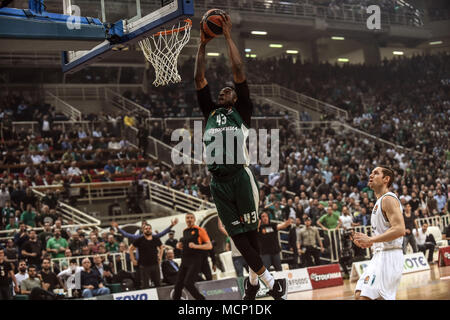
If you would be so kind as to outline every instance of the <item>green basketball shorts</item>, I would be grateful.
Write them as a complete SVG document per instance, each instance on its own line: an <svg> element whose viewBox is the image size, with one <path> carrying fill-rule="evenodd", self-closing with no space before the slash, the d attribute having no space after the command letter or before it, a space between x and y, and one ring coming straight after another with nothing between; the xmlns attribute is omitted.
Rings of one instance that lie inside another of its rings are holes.
<svg viewBox="0 0 450 320"><path fill-rule="evenodd" d="M211 192L220 218L229 236L256 230L258 225L259 188L255 178L248 167L244 167L230 177L217 177L213 176L210 186Z"/></svg>

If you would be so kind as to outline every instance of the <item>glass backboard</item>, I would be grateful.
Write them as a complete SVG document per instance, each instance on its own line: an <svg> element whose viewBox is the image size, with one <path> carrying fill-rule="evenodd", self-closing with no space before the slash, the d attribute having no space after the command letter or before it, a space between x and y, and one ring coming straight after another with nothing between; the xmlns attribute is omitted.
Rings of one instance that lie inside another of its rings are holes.
<svg viewBox="0 0 450 320"><path fill-rule="evenodd" d="M146 36L159 31L163 28L170 28L181 19L194 15L194 7L193 0L97 0L64 0L64 14L74 16L74 21L76 21L75 16L96 18L103 22L105 27L105 40L96 44L89 50L81 51L67 51L63 52L63 72L72 73L93 63L98 62L113 54L116 50L121 50L141 40Z"/></svg>

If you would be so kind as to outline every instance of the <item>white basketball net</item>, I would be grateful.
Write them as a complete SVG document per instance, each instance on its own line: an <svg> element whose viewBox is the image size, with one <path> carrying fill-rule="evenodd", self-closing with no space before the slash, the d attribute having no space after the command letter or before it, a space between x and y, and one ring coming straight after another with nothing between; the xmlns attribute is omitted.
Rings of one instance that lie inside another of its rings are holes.
<svg viewBox="0 0 450 320"><path fill-rule="evenodd" d="M154 67L156 75L156 79L153 83L156 87L168 85L170 83L178 83L181 81L181 77L178 72L178 58L181 51L188 42L190 38L190 33L192 26L192 20L186 19L173 26L171 30L165 30L151 36L140 41L139 44L146 58Z"/></svg>

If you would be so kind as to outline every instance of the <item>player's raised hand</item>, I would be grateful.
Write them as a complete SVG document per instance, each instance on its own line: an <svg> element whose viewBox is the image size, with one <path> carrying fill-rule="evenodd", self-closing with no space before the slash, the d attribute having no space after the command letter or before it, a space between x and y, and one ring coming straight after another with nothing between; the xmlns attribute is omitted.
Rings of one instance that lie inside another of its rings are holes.
<svg viewBox="0 0 450 320"><path fill-rule="evenodd" d="M232 23L231 18L227 13L223 13L225 14L222 14L221 13L223 34L226 38L231 36Z"/></svg>
<svg viewBox="0 0 450 320"><path fill-rule="evenodd" d="M202 25L203 21L201 22L200 23L200 38L201 44L206 45L207 43L213 39L213 38L205 34L203 30Z"/></svg>

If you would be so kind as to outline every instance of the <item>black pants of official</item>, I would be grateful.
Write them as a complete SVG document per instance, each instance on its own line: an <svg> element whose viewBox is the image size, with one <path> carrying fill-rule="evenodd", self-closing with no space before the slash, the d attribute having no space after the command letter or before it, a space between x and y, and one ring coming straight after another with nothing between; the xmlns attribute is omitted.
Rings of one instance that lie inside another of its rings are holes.
<svg viewBox="0 0 450 320"><path fill-rule="evenodd" d="M201 268L201 272L205 277L206 281L211 281L212 279L212 272L209 264L208 257L204 257L202 263Z"/></svg>
<svg viewBox="0 0 450 320"><path fill-rule="evenodd" d="M418 247L419 251L423 252L424 256L425 256L427 248L429 250L428 257L428 262L432 262L433 261L433 257L435 246L433 243L429 242L425 242L424 244L419 244Z"/></svg>
<svg viewBox="0 0 450 320"><path fill-rule="evenodd" d="M202 263L202 259L188 259L190 260L183 259L177 276L177 280L174 289L173 300L180 300L182 292L183 287L187 289L192 296L197 300L205 300L205 298L198 290L195 286L195 281L198 277L198 273L200 272Z"/></svg>
<svg viewBox="0 0 450 320"><path fill-rule="evenodd" d="M320 255L321 253L319 249L312 246L307 246L304 254L302 256L302 263L304 267L309 267L315 265L320 265ZM312 261L312 256L314 259L314 264Z"/></svg>
<svg viewBox="0 0 450 320"><path fill-rule="evenodd" d="M11 286L0 286L0 301L3 300L11 300L12 298L12 290Z"/></svg>
<svg viewBox="0 0 450 320"><path fill-rule="evenodd" d="M156 287L160 287L160 271L159 266L160 265L156 264L154 265L146 266L140 265L139 268L140 277L141 285L141 289L145 289L150 287L149 282L150 279L153 282Z"/></svg>

